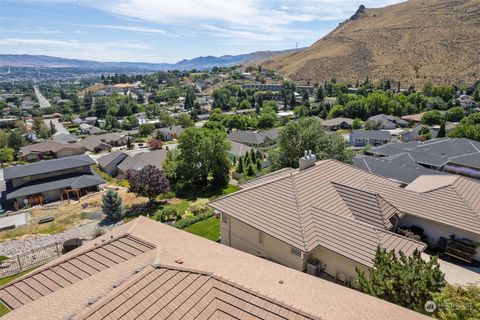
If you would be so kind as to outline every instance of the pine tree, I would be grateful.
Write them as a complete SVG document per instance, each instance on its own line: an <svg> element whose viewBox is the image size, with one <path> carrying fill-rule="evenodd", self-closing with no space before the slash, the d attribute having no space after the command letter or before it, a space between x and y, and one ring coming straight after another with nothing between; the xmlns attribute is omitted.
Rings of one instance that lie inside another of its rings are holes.
<svg viewBox="0 0 480 320"><path fill-rule="evenodd" d="M443 121L438 132L437 137L437 138L441 138L446 137L446 134L445 121Z"/></svg>
<svg viewBox="0 0 480 320"><path fill-rule="evenodd" d="M253 165L251 164L250 164L247 169L247 173L246 171L247 176L253 176L255 174L255 170Z"/></svg>
<svg viewBox="0 0 480 320"><path fill-rule="evenodd" d="M296 104L295 94L294 93L291 95L290 104L290 105L292 109L295 108Z"/></svg>
<svg viewBox="0 0 480 320"><path fill-rule="evenodd" d="M127 140L127 149L129 150L133 149L133 147L130 137L128 137Z"/></svg>
<svg viewBox="0 0 480 320"><path fill-rule="evenodd" d="M322 102L325 97L325 91L324 91L322 86L319 86L317 92L317 97L316 95L315 99L317 102Z"/></svg>
<svg viewBox="0 0 480 320"><path fill-rule="evenodd" d="M238 162L237 160L236 172L239 173L243 173L244 171L244 164L243 157L239 157Z"/></svg>
<svg viewBox="0 0 480 320"><path fill-rule="evenodd" d="M102 208L104 213L108 219L114 221L118 221L123 218L122 199L116 191L112 190L108 190L103 197L102 202Z"/></svg>
<svg viewBox="0 0 480 320"><path fill-rule="evenodd" d="M254 149L251 149L250 154L250 158L251 156L252 163L256 162L256 154Z"/></svg>
<svg viewBox="0 0 480 320"><path fill-rule="evenodd" d="M357 269L359 286L361 291L368 294L417 311L423 311L425 302L432 299L432 295L440 291L446 284L443 272L440 269L437 257L431 256L429 261L423 259L418 250L408 257L402 252L387 251L378 246L373 262L374 266L370 272L366 273Z"/></svg>
<svg viewBox="0 0 480 320"><path fill-rule="evenodd" d="M309 101L309 98L308 91L305 91L303 97L302 96L302 101L305 103Z"/></svg>
<svg viewBox="0 0 480 320"><path fill-rule="evenodd" d="M256 160L256 167L257 171L261 171L262 170L262 166L261 161L258 157Z"/></svg>
<svg viewBox="0 0 480 320"><path fill-rule="evenodd" d="M55 126L51 120L50 122L50 134L53 135L58 131L56 129Z"/></svg>

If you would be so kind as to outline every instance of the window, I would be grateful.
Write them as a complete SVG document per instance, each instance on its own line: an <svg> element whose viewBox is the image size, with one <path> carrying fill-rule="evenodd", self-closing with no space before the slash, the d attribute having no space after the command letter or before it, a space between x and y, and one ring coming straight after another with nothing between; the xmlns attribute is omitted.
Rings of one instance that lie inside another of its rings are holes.
<svg viewBox="0 0 480 320"><path fill-rule="evenodd" d="M31 177L29 176L24 176L23 178L22 176L22 181L30 181L31 179Z"/></svg>
<svg viewBox="0 0 480 320"><path fill-rule="evenodd" d="M300 249L293 247L291 247L291 254L295 255L296 256L301 257L302 255L302 253Z"/></svg>
<svg viewBox="0 0 480 320"><path fill-rule="evenodd" d="M259 233L258 240L259 244L263 244L263 232L259 231Z"/></svg>
<svg viewBox="0 0 480 320"><path fill-rule="evenodd" d="M221 214L222 218L222 223L228 223L228 215L227 215L223 213Z"/></svg>

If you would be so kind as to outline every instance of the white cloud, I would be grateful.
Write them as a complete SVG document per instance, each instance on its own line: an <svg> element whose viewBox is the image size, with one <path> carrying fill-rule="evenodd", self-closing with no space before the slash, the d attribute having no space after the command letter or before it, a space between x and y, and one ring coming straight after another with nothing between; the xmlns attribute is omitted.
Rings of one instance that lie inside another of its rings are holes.
<svg viewBox="0 0 480 320"><path fill-rule="evenodd" d="M167 32L166 31L162 29L152 28L148 28L133 26L110 25L95 25L94 27L104 28L108 29L121 30L138 32L147 33L151 33L164 34Z"/></svg>

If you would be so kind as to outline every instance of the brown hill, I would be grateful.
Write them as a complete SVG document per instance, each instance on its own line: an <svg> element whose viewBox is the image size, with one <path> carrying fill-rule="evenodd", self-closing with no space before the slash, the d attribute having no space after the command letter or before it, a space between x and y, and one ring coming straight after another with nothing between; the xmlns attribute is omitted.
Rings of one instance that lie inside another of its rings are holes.
<svg viewBox="0 0 480 320"><path fill-rule="evenodd" d="M411 84L419 85L427 80L437 83L472 83L480 78L480 0L411 0L400 4L377 9L360 8L351 18L308 48L299 52L277 57L263 63L264 66L275 69L293 80L299 81L320 82L333 78L351 84L364 81L367 77L373 81L388 79L401 82L403 88Z"/></svg>

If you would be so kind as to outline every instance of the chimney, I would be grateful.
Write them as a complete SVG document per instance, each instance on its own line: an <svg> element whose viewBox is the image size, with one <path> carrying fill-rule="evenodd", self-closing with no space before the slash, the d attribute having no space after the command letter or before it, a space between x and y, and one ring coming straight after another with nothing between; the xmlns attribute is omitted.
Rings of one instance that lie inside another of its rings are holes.
<svg viewBox="0 0 480 320"><path fill-rule="evenodd" d="M300 158L299 161L299 171L305 170L306 169L315 165L317 159L314 153L313 155L311 150L305 150L305 154L304 157Z"/></svg>

